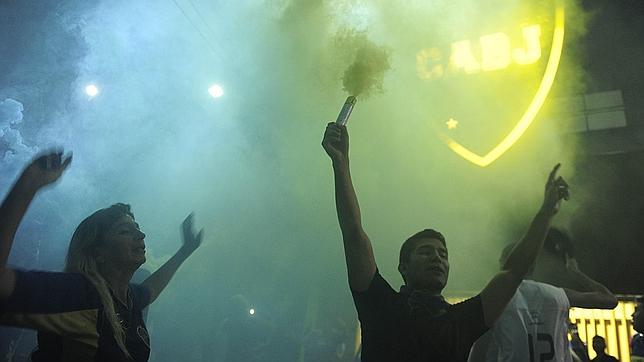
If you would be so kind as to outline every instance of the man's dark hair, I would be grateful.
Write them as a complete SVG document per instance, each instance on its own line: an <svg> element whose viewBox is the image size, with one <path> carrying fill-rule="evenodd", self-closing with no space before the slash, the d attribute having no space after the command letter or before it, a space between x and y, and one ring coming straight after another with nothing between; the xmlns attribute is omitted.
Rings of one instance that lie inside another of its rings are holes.
<svg viewBox="0 0 644 362"><path fill-rule="evenodd" d="M557 228L552 227L549 230L545 239L543 249L548 252L560 259L564 263L566 263L568 257L574 257L574 247L570 237L566 233L561 230Z"/></svg>
<svg viewBox="0 0 644 362"><path fill-rule="evenodd" d="M441 233L435 230L431 229L425 229L421 231L414 234L404 241L402 245L400 250L399 263L403 263L408 261L411 254L418 242L423 239L436 239L442 242L442 243L447 249L445 238Z"/></svg>
<svg viewBox="0 0 644 362"><path fill-rule="evenodd" d="M574 247L570 238L568 235L559 229L555 228L550 228L544 241L543 250L560 259L565 264L567 261L566 257L574 257ZM499 261L503 265L516 245L516 243L511 243L506 245L502 251Z"/></svg>

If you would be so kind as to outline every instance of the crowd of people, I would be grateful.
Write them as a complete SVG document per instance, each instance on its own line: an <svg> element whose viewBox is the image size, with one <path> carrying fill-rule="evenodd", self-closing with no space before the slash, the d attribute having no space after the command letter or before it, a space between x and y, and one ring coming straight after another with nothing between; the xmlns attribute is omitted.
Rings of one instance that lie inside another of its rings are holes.
<svg viewBox="0 0 644 362"><path fill-rule="evenodd" d="M343 241L348 280L361 328L360 361L587 361L588 356L578 335L570 331L568 312L571 307L613 309L618 301L608 289L579 270L570 237L550 225L564 202L569 198L569 186L558 173L560 165L553 167L545 182L544 196L522 238L517 243L510 240L499 259L499 270L476 296L456 304L449 304L443 296L450 270L448 241L440 231L430 228L419 231L402 242L397 266L405 284L397 291L380 273L370 239L362 224L360 207L351 176L349 157L349 135L346 126L329 122L321 144L331 160L334 178L337 215ZM77 226L69 245L63 272L26 271L8 266L8 259L17 229L31 202L40 191L59 180L73 159L57 151L40 155L25 167L0 207L0 324L38 330L38 346L31 356L33 361L148 361L150 354L150 342L143 311L158 298L179 268L200 246L204 231L195 232L192 214L181 223L182 243L173 257L139 283L132 283L133 274L145 263L145 237L129 204L118 203L92 213ZM223 342L211 351L213 360L232 361L249 361L264 344L278 343L267 337L252 345L245 343L247 330L268 330L271 326L247 317L248 304L241 295L230 299L229 317L222 324ZM340 323L328 345L306 342L345 359L353 351L345 344L346 328ZM644 360L644 319L640 300L632 321L638 333L632 340L632 360ZM591 343L598 356L593 361L616 360L607 354L605 339L596 335Z"/></svg>

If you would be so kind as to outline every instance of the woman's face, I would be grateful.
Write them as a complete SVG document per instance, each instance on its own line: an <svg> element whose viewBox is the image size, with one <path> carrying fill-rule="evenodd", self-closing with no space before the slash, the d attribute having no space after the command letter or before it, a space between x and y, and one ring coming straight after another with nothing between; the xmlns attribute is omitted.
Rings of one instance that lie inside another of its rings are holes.
<svg viewBox="0 0 644 362"><path fill-rule="evenodd" d="M114 267L135 270L146 261L145 254L145 243L144 241L145 235L131 216L127 215L123 215L109 228L104 237L102 245L99 248L99 254L102 258L104 263Z"/></svg>

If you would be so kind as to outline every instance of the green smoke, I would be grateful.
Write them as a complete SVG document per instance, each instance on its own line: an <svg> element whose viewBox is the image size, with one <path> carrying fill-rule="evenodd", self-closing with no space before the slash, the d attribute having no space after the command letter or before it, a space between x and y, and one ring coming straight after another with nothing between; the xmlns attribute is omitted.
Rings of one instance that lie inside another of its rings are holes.
<svg viewBox="0 0 644 362"><path fill-rule="evenodd" d="M288 319L293 334L304 334L297 324L307 300L312 300L308 320L315 321L314 305L319 306L320 322L340 314L350 321L356 318L347 285L341 238L334 209L332 167L320 145L324 124L336 114L345 91L362 98L350 121L352 171L366 229L372 240L380 271L394 287L402 282L396 268L400 242L417 230L428 227L439 229L447 236L452 266L448 292L461 295L479 291L498 269L497 260L503 244L518 239L541 202L544 178L554 163L562 161L564 177L574 173L575 149L563 142L558 118L540 116L515 148L484 170L458 157L437 138L427 124L436 121L436 108L443 105L482 113L472 122L459 118L461 128L486 125L483 119L502 118L489 110L493 104L474 104L464 91L494 92L499 103L516 108L516 85L496 83L497 73L445 77L430 84L417 77L416 57L421 49L440 47L446 67L451 42L470 39L475 57L480 36L497 32L516 33L524 23L496 18L499 6L518 6L517 17L533 2L456 0L423 1L305 0L218 2L200 0L171 2L106 0L80 24L87 51L79 65L76 89L91 81L103 86L104 94L91 102L81 96L66 107L71 110L46 129L31 130L28 134L52 135L51 140L72 139L76 158L71 172L56 189L66 199L56 205L76 205L60 217L71 221L66 234L89 212L120 200L131 203L150 243L147 268L153 270L180 245L178 224L193 209L199 225L207 230L203 247L182 268L161 298L151 308L150 322L157 361L206 360L230 295L244 294L262 316L268 309L278 325ZM570 1L563 62L550 98L583 93L582 52L572 50L585 31L583 10ZM562 225L584 197L573 187L573 199L556 221ZM214 101L206 91L213 82L222 83L227 95ZM549 101L543 109L556 115L559 109ZM44 80L52 83L60 78L56 69ZM59 241L62 261L69 236ZM482 87L475 80L488 77L492 86ZM542 75L523 67L526 79ZM495 130L487 129L480 136L490 138ZM179 318L165 318L183 310Z"/></svg>
<svg viewBox="0 0 644 362"><path fill-rule="evenodd" d="M368 39L367 34L350 30L339 33L336 39L338 46L347 49L355 55L353 61L345 71L342 78L343 82L343 89L351 95L360 96L367 96L376 91L383 92L383 87L384 77L386 73L390 68L389 54L385 47L380 47Z"/></svg>

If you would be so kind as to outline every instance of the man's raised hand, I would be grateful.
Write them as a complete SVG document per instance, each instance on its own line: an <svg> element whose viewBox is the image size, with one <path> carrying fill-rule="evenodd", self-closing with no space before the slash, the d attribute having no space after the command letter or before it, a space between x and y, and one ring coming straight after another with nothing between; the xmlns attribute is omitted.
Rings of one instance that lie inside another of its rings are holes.
<svg viewBox="0 0 644 362"><path fill-rule="evenodd" d="M560 176L556 176L561 164L557 164L550 173L545 188L544 203L543 201L542 210L552 215L557 213L561 205L562 200L568 200L570 196L569 191L569 187L565 180Z"/></svg>
<svg viewBox="0 0 644 362"><path fill-rule="evenodd" d="M332 122L327 125L322 142L322 146L334 163L339 162L345 162L348 160L349 138L346 126L339 125L333 122Z"/></svg>

